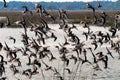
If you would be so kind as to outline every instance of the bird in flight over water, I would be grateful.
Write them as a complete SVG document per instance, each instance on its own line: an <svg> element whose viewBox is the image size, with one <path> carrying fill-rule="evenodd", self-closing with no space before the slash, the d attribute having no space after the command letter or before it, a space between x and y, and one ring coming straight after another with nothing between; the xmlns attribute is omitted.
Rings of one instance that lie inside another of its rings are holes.
<svg viewBox="0 0 120 80"><path fill-rule="evenodd" d="M4 4L3 5L4 8L7 8L7 4L5 0L3 0Z"/></svg>

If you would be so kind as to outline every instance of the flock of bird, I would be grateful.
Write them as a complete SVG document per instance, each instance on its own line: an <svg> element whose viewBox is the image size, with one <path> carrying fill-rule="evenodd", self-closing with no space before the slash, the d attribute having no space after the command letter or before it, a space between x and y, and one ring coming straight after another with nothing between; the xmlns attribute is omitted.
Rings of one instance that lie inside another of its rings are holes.
<svg viewBox="0 0 120 80"><path fill-rule="evenodd" d="M83 73L80 73L85 63L88 66L92 66L92 69L96 71L102 71L102 69L107 69L109 65L108 60L109 62L109 58L117 58L112 54L118 54L118 59L120 59L120 42L118 33L119 31L119 14L115 14L115 26L107 28L106 32L104 32L100 30L96 32L91 29L91 27L87 21L84 21L83 24L82 28L86 30L80 32L81 26L76 26L75 24L69 25L69 21L68 20L69 16L67 15L67 11L62 9L58 9L59 17L59 27L58 31L53 28L49 26L44 17L48 17L49 18L53 21L55 21L55 18L47 12L43 6L39 4L35 4L35 9L38 14L38 16L40 19L40 24L35 24L29 21L30 26L26 26L26 21L24 17L20 20L15 22L16 25L20 25L23 29L24 31L21 35L21 43L24 46L20 47L16 47L12 48L5 42L2 44L0 44L0 51L4 50L6 57L2 54L0 54L0 80L9 80L9 78L6 73L8 69L6 69L5 65L9 65L9 68L16 80L22 80L22 76L26 76L27 78L31 80L34 75L40 75L42 76L41 80L46 80L46 76L44 75L51 75L55 78L51 79L50 77L50 80L79 80L81 79L76 79L77 71L79 75L79 76ZM93 10L94 19L93 22L94 25L100 25L104 26L106 22L106 17L108 16L105 12L101 13L99 17L96 16L95 8L91 5L92 4L86 3L87 7ZM27 14L30 13L32 17L33 12L29 10L27 6L23 6L21 7L25 9L24 10L23 14ZM106 51L106 53L102 51L97 52L97 49L101 49L102 46L107 44L108 45L110 45L104 47ZM9 36L9 40L13 40L13 44L14 44L18 41L15 37ZM7 24L2 24L1 27L2 28L5 26L10 26L11 24L8 17L7 22ZM62 31L62 35L64 33L63 40L59 35L55 34L60 31ZM52 44L54 44L54 46L48 45L47 44L47 40L51 40ZM33 33L34 35L33 37L29 37L29 31ZM7 8L7 5L5 0L4 1L4 7ZM101 8L102 6L99 2L98 4L98 8ZM29 61L22 61L23 57L27 57L25 59ZM70 76L70 78L66 78L65 74ZM56 50L55 52L51 50L51 47ZM94 73L93 76L95 76L100 75ZM19 76L21 77L16 77L17 74L21 75ZM56 40L60 40L59 44ZM103 61L103 64L98 63ZM56 65L59 64L59 66L57 67L54 65ZM77 31L79 34L75 35ZM70 63L74 67L69 67L71 66ZM61 69L57 68L61 66ZM101 69L100 64L103 68ZM87 44L89 41L89 45ZM57 57L55 56L57 53ZM55 63L53 62L58 61ZM80 37L83 36L85 37ZM114 53L112 52L115 51Z"/></svg>

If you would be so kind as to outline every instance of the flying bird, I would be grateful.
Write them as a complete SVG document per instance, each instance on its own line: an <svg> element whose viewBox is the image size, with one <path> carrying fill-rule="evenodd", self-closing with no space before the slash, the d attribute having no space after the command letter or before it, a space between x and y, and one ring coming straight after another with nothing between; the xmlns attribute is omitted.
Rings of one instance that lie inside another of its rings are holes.
<svg viewBox="0 0 120 80"><path fill-rule="evenodd" d="M32 16L32 10L31 12L26 5L25 5L21 7L25 9L24 10L23 13L27 13L28 11Z"/></svg>
<svg viewBox="0 0 120 80"><path fill-rule="evenodd" d="M5 0L3 0L4 4L3 5L4 8L7 8L7 4Z"/></svg>
<svg viewBox="0 0 120 80"><path fill-rule="evenodd" d="M112 52L109 52L111 51L107 48L109 47L106 47L107 53L108 54L113 58L114 58L112 54Z"/></svg>
<svg viewBox="0 0 120 80"><path fill-rule="evenodd" d="M4 27L4 23L2 22L0 22L0 28L3 28Z"/></svg>
<svg viewBox="0 0 120 80"><path fill-rule="evenodd" d="M8 78L6 77L1 77L0 80L6 80Z"/></svg>
<svg viewBox="0 0 120 80"><path fill-rule="evenodd" d="M96 7L100 8L103 6L99 3L101 2L97 0L98 4L98 6Z"/></svg>
<svg viewBox="0 0 120 80"><path fill-rule="evenodd" d="M89 3L86 4L87 8L94 10L93 11L94 14L95 12L95 8Z"/></svg>
<svg viewBox="0 0 120 80"><path fill-rule="evenodd" d="M7 18L7 21L5 25L6 27L11 26L10 20L9 17L5 17Z"/></svg>
<svg viewBox="0 0 120 80"><path fill-rule="evenodd" d="M14 37L10 36L9 37L9 38L11 41L12 39L15 44L16 40Z"/></svg>

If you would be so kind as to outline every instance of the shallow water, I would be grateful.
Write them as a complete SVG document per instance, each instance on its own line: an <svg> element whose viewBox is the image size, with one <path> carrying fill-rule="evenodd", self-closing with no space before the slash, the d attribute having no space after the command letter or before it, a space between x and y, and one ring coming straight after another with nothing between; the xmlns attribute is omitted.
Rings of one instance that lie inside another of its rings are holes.
<svg viewBox="0 0 120 80"><path fill-rule="evenodd" d="M50 46L49 48L53 54L57 59L58 60L51 61L50 62L48 58L43 59L45 62L53 67L55 67L60 73L65 76L65 80L119 80L120 78L120 61L118 59L118 53L114 52L116 51L111 50L115 58L113 60L109 55L108 67L109 67L108 69L104 69L103 67L103 63L101 62L97 63L99 64L102 71L95 71L93 70L91 65L86 63L81 67L80 68L81 62L82 61L78 61L75 65L73 60L71 60L68 66L66 67L71 69L73 73L72 74L68 74L67 71L64 72L64 64L60 59L60 56L58 50L54 47L60 43L60 44L64 43L64 36L66 36L65 32L64 32L61 30L59 30L59 25L55 24L49 24L49 28L50 27L56 31L53 31L58 38L57 41L54 42L53 39L47 39L46 42L48 44L43 45L43 44L40 45L46 46ZM0 41L4 46L4 42L6 42L7 43L9 47L13 48L15 47L19 47L19 48L23 47L23 44L21 42L21 33L23 33L23 29L21 28L3 28L1 29L0 30ZM54 77L53 78L54 74L52 71L45 71L45 66L43 66L38 70L39 72L39 74L35 75L34 74L30 80L59 80L58 78ZM8 80L16 80L17 78L21 80L29 80L29 78L20 74L13 75L12 71L9 69L9 65L13 63L14 64L15 64L14 62L10 63L9 61L7 65L5 65L6 70L5 74L2 75L8 77ZM87 29L85 29L81 26L83 25L75 24L77 26L78 30L73 29L74 34L75 34L79 37L81 41L85 41L85 48L86 47L94 47L90 45L91 40L86 41L85 40L85 36L82 35L83 30L84 31L87 31ZM20 71L33 67L31 66L26 66L26 64L28 61L27 57L26 56L22 56L21 52L17 53L17 54L19 58L22 63L22 67L17 67ZM99 27L95 26L90 26L91 30L95 32L100 31L104 32L108 32L108 28ZM105 44L99 47L93 52L96 53L100 51L104 52L104 54L106 54L106 50L105 47L108 46L108 47L111 45L107 44ZM35 34L34 33L29 31L30 30L28 27L27 32L28 30L28 35L31 39L31 37L35 38ZM93 60L92 56L88 50L87 53L88 51L87 56L89 61L90 59L91 63ZM16 39L16 43L14 44L12 40L9 40L9 36L15 37ZM2 55L5 57L5 60L9 60L6 57L5 51L2 50L0 53ZM75 52L71 52L70 52L68 56L73 54L74 56ZM71 51L72 46L67 46L69 49ZM91 75L94 73L98 75L95 76ZM120 32L117 32L117 35L120 35ZM75 75L75 79L71 79L73 78L73 75ZM115 38L114 40L120 40L116 38ZM77 69L77 65L79 65L78 70ZM41 74L43 73L44 75ZM69 26L71 26L70 24Z"/></svg>

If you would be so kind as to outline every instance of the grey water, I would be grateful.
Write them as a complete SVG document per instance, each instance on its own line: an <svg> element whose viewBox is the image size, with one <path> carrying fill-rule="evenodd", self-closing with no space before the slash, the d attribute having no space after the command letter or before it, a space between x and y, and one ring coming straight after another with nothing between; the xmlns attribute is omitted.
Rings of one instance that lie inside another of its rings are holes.
<svg viewBox="0 0 120 80"><path fill-rule="evenodd" d="M71 60L69 64L70 65L66 67L69 68L70 68L72 72L76 74L75 77L75 79L71 79L73 78L73 74L68 74L66 70L64 74L65 78L63 79L68 80L119 80L120 78L120 61L118 59L118 54L114 51L112 51L112 52L115 57L113 60L109 55L108 67L109 67L108 69L104 69L103 67L103 63L101 62L99 63L100 67L103 70L99 71L95 71L95 73L93 69L92 70L92 65L87 64L87 63L80 67L81 63L82 62L76 62L78 63L74 64L74 61ZM61 74L62 76L63 74L63 69L64 71L63 65L64 65L62 61L60 60L60 56L58 51L55 47L56 45L64 43L64 36L66 36L65 32L64 31L59 29L59 25L57 24L49 24L49 28L50 27L55 30L53 31L58 38L54 43L54 40L52 39L47 39L46 42L48 44L43 45L42 43L43 46L50 46L49 48L53 54L57 59L53 61L49 61L49 59L47 58L43 59L45 62L51 66L55 67ZM1 28L0 31L0 42L4 45L5 41L7 43L9 47L13 48L15 47L19 47L19 48L23 47L23 45L21 41L22 40L21 35L24 31L23 28ZM60 80L56 78L55 79L54 73L51 71L45 71L45 66L43 66L38 70L39 72L39 74L35 75L33 75L31 79L23 75L21 75L21 73L14 75L13 74L11 70L10 71L9 66L11 63L7 63L9 64L5 65L6 72L5 73L3 76L7 76L8 80L18 80L16 79L25 80ZM78 28L80 30L73 30L74 34L76 34L80 39L82 41L85 41L85 45L85 48L90 47L92 47L89 40L87 41L86 42L85 40L85 36L82 35L83 30L84 31L87 31L87 29L85 29L79 24L75 24ZM21 55L23 54L19 53L18 56L19 57L21 62L22 62L22 67L17 67L21 72L25 69L32 68L32 66L26 66L26 64L28 61L27 57ZM90 26L91 30L93 30L95 32L99 31L108 32L108 28L106 28L95 26ZM98 51L104 51L102 52L106 53L105 47L108 46L108 47L111 45L107 44L105 44L95 50L94 53L100 52ZM28 29L27 27L27 32L29 37L31 38L34 37L35 39L35 35L34 32L31 32L29 27ZM71 48L73 47L71 46L67 46L70 51L70 54L69 52L68 56L73 54L74 56L75 52L72 52ZM7 60L5 51L3 49L1 52L0 50L0 55L2 55L6 58L4 59ZM9 36L16 38L16 43L14 44L12 40L9 40ZM89 50L87 56L89 56L89 59L92 63L92 59ZM76 72L77 66L78 65L79 65L78 69ZM117 35L120 35L119 32L117 32ZM114 40L120 40L116 38L115 38ZM93 74L98 74L95 76L93 76ZM16 63L12 62L13 63L15 64ZM69 26L71 26L70 24ZM49 33L48 34L49 36Z"/></svg>

